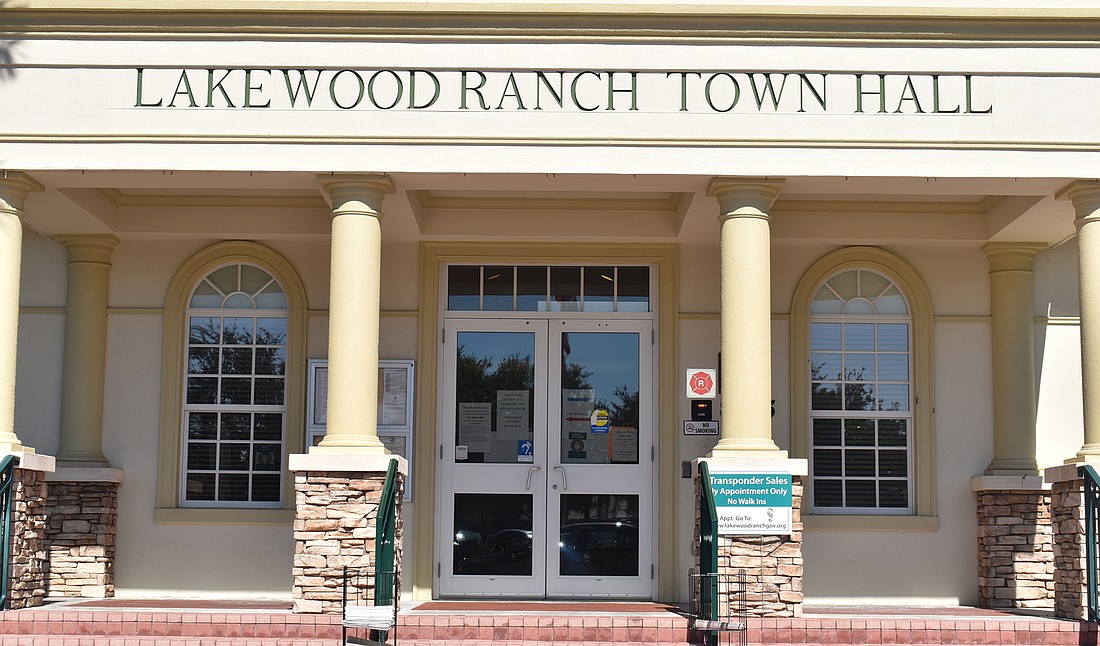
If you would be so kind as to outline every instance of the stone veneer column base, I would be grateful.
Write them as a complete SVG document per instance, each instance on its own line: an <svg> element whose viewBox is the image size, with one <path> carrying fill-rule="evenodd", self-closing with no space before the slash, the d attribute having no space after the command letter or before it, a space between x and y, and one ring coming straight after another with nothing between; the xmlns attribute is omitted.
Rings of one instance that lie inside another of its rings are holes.
<svg viewBox="0 0 1100 646"><path fill-rule="evenodd" d="M803 491L802 478L807 472L807 461L803 459L768 458L709 458L695 461L694 474L697 501L701 484L697 462L706 461L711 473L765 473L769 472L790 473L792 477L792 535L719 535L718 554L718 568L720 574L731 574L738 570L745 569L748 581L746 600L750 614L763 617L801 617L803 608L803 568L802 545L803 526L800 513ZM698 558L700 525L698 508L696 508L695 540L692 553Z"/></svg>
<svg viewBox="0 0 1100 646"><path fill-rule="evenodd" d="M113 598L115 591L114 581L115 541L117 526L118 491L124 474L120 469L60 467L54 472L46 476L48 486L46 546L49 567L47 585L48 597Z"/></svg>
<svg viewBox="0 0 1100 646"><path fill-rule="evenodd" d="M29 453L16 453L20 463L13 472L11 567L9 578L9 609L18 609L42 605L46 592L46 580L48 565L45 546L47 487L44 474L54 470L54 457Z"/></svg>
<svg viewBox="0 0 1100 646"><path fill-rule="evenodd" d="M351 455L309 454L290 456L290 469L295 472L296 515L293 528L295 544L293 567L293 612L298 613L318 613L339 614L341 610L342 579L344 566L374 566L377 511L390 458L399 459L395 548L395 569L400 572L402 527L400 514L407 463L397 456L381 455L357 456Z"/></svg>
<svg viewBox="0 0 1100 646"><path fill-rule="evenodd" d="M1052 484L1051 511L1054 534L1054 575L1055 597L1054 613L1056 617L1083 621L1087 619L1087 593L1084 506L1084 480L1077 477L1077 465L1073 464L1045 470L1045 479Z"/></svg>
<svg viewBox="0 0 1100 646"><path fill-rule="evenodd" d="M1032 609L1053 609L1055 602L1053 528L1051 518L1051 494L1041 477L1037 476L980 476L972 479L971 486L977 497L979 606L987 608Z"/></svg>

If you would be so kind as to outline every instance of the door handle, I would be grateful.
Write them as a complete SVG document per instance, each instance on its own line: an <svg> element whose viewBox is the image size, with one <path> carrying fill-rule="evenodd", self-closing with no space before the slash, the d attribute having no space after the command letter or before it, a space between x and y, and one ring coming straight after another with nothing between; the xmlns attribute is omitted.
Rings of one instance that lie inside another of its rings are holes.
<svg viewBox="0 0 1100 646"><path fill-rule="evenodd" d="M527 491L531 489L531 481L533 473L534 473L540 470L541 467L535 466L530 467L527 476L526 487Z"/></svg>
<svg viewBox="0 0 1100 646"><path fill-rule="evenodd" d="M568 490L566 471L565 471L564 467L560 466L556 466L553 468L555 471L560 470L561 472L562 482L562 486L563 490Z"/></svg>

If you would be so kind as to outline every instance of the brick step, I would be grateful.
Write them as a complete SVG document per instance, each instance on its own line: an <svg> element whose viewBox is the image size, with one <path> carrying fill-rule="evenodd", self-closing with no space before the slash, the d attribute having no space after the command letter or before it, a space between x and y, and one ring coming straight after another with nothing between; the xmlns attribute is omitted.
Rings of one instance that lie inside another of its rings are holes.
<svg viewBox="0 0 1100 646"><path fill-rule="evenodd" d="M339 639L287 639L208 637L203 638L189 637L134 637L93 635L75 636L22 635L0 635L0 646L338 646Z"/></svg>

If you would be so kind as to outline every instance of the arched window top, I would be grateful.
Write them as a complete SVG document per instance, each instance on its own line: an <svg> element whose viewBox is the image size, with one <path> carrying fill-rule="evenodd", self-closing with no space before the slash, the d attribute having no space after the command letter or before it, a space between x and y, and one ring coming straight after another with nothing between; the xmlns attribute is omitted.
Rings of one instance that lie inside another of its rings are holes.
<svg viewBox="0 0 1100 646"><path fill-rule="evenodd" d="M875 271L857 268L845 270L831 276L817 289L810 306L810 313L814 315L837 314L863 316L885 315L890 316L905 316L909 314L909 309L904 296L896 284L890 279Z"/></svg>
<svg viewBox="0 0 1100 646"><path fill-rule="evenodd" d="M214 270L199 282L192 295L190 302L190 308L213 309L239 309L284 310L288 307L286 295L282 287L275 278L265 270L253 265L242 263L237 263Z"/></svg>

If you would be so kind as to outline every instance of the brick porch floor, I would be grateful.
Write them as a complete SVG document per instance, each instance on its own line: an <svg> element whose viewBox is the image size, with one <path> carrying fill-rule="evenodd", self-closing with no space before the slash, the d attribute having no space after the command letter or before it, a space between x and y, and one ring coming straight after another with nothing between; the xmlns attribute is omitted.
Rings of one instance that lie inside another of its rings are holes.
<svg viewBox="0 0 1100 646"><path fill-rule="evenodd" d="M337 646L341 635L337 617L325 615L293 615L287 602L120 600L68 601L39 608L0 612L0 646ZM560 644L564 646L630 645L685 646L693 642L688 619L679 609L661 604L522 602L430 602L402 610L398 634L402 646L445 644L460 646L532 646L536 644ZM1097 625L973 608L946 608L810 607L802 618L750 620L750 644L920 645L941 644L1044 645L1097 644Z"/></svg>

